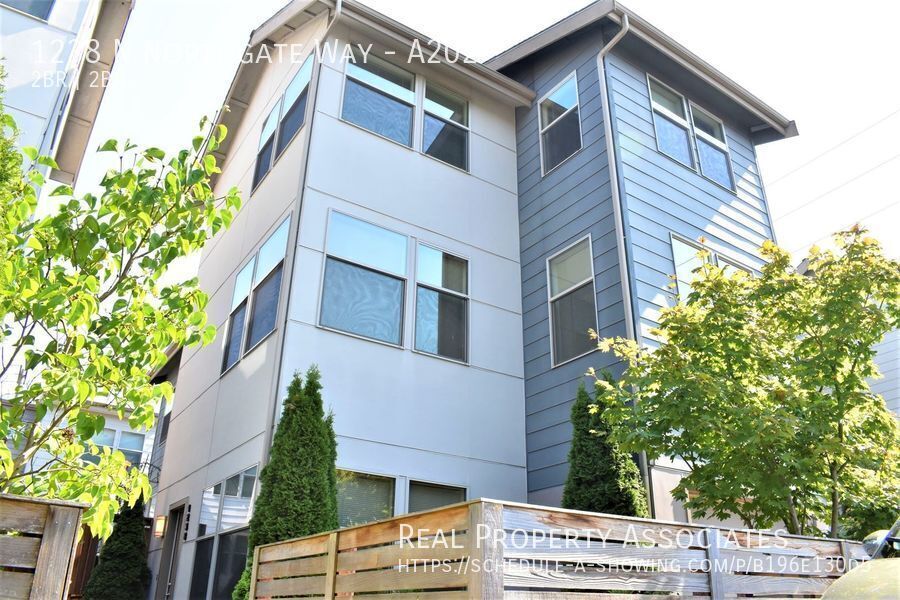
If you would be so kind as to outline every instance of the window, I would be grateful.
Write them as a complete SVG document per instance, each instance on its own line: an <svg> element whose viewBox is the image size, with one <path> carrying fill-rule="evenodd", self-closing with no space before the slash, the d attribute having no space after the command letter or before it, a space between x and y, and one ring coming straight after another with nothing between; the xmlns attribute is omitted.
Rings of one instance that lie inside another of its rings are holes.
<svg viewBox="0 0 900 600"><path fill-rule="evenodd" d="M402 344L402 328L407 256L407 240L405 236L337 212L332 212L329 219L326 262L320 310L320 325L341 331L397 345Z"/></svg>
<svg viewBox="0 0 900 600"><path fill-rule="evenodd" d="M418 244L417 274L415 348L420 351L462 361L467 360L468 284L468 265L467 261L423 244Z"/></svg>
<svg viewBox="0 0 900 600"><path fill-rule="evenodd" d="M576 73L573 73L552 91L539 103L540 135L540 142L543 172L546 174L582 148Z"/></svg>
<svg viewBox="0 0 900 600"><path fill-rule="evenodd" d="M433 157L464 170L468 170L468 105L466 101L453 93L432 84L428 83L425 90L423 133L423 151Z"/></svg>
<svg viewBox="0 0 900 600"><path fill-rule="evenodd" d="M415 105L415 76L411 73L377 57L370 56L364 61L353 61L346 64L347 74L344 92L342 115L343 119L387 138L408 146L412 145L413 114Z"/></svg>
<svg viewBox="0 0 900 600"><path fill-rule="evenodd" d="M649 85L658 149L678 161L690 167L694 166L690 137L690 127L687 121L685 98L650 77Z"/></svg>
<svg viewBox="0 0 900 600"><path fill-rule="evenodd" d="M308 93L308 89L311 77L313 56L311 54L304 62L286 89L282 102L283 109L279 127L277 143L276 158L280 156L304 123Z"/></svg>
<svg viewBox="0 0 900 600"><path fill-rule="evenodd" d="M246 563L248 534L249 530L245 527L249 522L258 468L254 466L230 477L206 489L202 496L193 571L189 597L193 600L207 600L207 590L211 587L210 600L231 600L231 591L238 580Z"/></svg>
<svg viewBox="0 0 900 600"><path fill-rule="evenodd" d="M700 174L723 187L733 190L734 186L730 159L723 122L692 102L688 103L684 97L667 86L648 76L648 81L658 148L662 152L691 168L695 168L695 152Z"/></svg>
<svg viewBox="0 0 900 600"><path fill-rule="evenodd" d="M371 475L338 469L337 476L338 510L340 527L346 527L392 517L394 513L394 494L395 482L394 478Z"/></svg>
<svg viewBox="0 0 900 600"><path fill-rule="evenodd" d="M54 0L1 0L0 4L5 5L33 16L39 19L46 21L48 18L54 3Z"/></svg>
<svg viewBox="0 0 900 600"><path fill-rule="evenodd" d="M254 173L252 188L256 188L271 168L273 163L276 132L281 105L281 98L271 111L264 122L260 137L257 158Z"/></svg>
<svg viewBox="0 0 900 600"><path fill-rule="evenodd" d="M466 490L463 488L411 481L409 488L409 512L415 512L428 510L456 503L463 502L466 500Z"/></svg>
<svg viewBox="0 0 900 600"><path fill-rule="evenodd" d="M733 185L729 154L722 122L694 104L690 106L700 169L702 175L731 190Z"/></svg>
<svg viewBox="0 0 900 600"><path fill-rule="evenodd" d="M272 167L275 161L284 151L304 123L308 94L308 89L311 78L313 57L311 54L304 62L264 121L259 140L259 144L252 185L252 189L256 188Z"/></svg>
<svg viewBox="0 0 900 600"><path fill-rule="evenodd" d="M132 466L141 466L145 436L144 434L128 431L120 431L110 428L105 428L93 437L92 441L101 453L104 447L114 450L118 449ZM87 452L82 455L82 460L95 464L99 464L99 455Z"/></svg>
<svg viewBox="0 0 900 600"><path fill-rule="evenodd" d="M693 292L692 283L696 276L698 271L704 264L708 263L720 266L726 276L732 276L737 270L752 275L752 270L732 260L712 252L701 246L684 240L673 235L671 239L674 265L677 295L682 302L687 302L691 293Z"/></svg>
<svg viewBox="0 0 900 600"><path fill-rule="evenodd" d="M548 259L548 286L552 343L552 361L555 366L592 351L596 347L588 334L589 329L597 330L597 316L593 280L593 271L590 238L585 238L562 252Z"/></svg>
<svg viewBox="0 0 900 600"><path fill-rule="evenodd" d="M238 362L244 353L255 347L259 342L275 329L283 266L288 239L290 218L287 218L261 247L259 251L239 272L235 280L224 353L222 371L225 372Z"/></svg>
<svg viewBox="0 0 900 600"><path fill-rule="evenodd" d="M160 446L166 442L170 423L173 404L173 400L166 401L168 400L162 399L162 413L163 413L158 430L158 442Z"/></svg>

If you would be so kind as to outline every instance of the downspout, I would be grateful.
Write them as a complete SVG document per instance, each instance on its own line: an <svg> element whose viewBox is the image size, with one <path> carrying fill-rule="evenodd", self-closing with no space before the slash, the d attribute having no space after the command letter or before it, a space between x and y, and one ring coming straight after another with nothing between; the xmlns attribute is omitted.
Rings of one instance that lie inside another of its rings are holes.
<svg viewBox="0 0 900 600"><path fill-rule="evenodd" d="M619 187L619 177L612 123L611 98L607 83L605 63L606 56L619 41L629 32L630 26L628 14L622 14L620 30L600 50L597 57L597 66L602 102L605 141L616 235L616 243L620 278L623 294L623 306L625 318L626 337L637 342L637 338L627 257L626 241L621 194ZM651 516L656 514L653 499L652 486L646 454L642 452L639 456L639 466L646 489L649 509Z"/></svg>

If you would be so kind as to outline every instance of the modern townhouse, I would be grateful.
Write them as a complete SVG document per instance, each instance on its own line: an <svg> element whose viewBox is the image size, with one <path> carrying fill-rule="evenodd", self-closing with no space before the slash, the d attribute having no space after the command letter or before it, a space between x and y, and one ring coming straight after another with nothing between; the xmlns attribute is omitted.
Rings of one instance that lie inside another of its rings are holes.
<svg viewBox="0 0 900 600"><path fill-rule="evenodd" d="M154 598L225 598L244 565L249 517L287 384L294 373L317 363L338 436L339 516L343 526L481 496L558 505L567 470L570 405L588 367L615 367L590 341L587 330L634 337L649 345L658 311L688 289L698 243L711 249L711 260L752 271L762 263L756 248L773 233L753 147L797 133L794 124L616 2L598 1L482 65L470 61L355 1L294 0L254 31L235 77L221 119L231 132L218 157L223 170L214 185L219 193L238 185L245 202L230 229L211 242L200 261L199 282L210 295L209 316L221 333L210 347L183 349L160 475L151 556ZM668 493L680 475L679 464L643 464L657 518L689 519ZM316 47L339 48L317 60Z"/></svg>

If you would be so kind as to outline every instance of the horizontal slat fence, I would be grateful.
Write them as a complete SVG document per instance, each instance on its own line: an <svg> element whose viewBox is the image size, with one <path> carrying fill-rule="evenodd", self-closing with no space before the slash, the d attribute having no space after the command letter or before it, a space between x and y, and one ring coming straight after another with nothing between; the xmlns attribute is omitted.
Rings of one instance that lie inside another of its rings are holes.
<svg viewBox="0 0 900 600"><path fill-rule="evenodd" d="M743 530L739 531L486 500L475 501L308 537L259 547L254 551L252 598L370 598L380 600L414 598L431 600L507 598L517 600L624 600L652 593L652 599L693 597L718 599L742 597L817 598L851 564L868 559L859 543Z"/></svg>
<svg viewBox="0 0 900 600"><path fill-rule="evenodd" d="M82 512L86 505L29 498L0 494L0 600L61 600L65 598Z"/></svg>

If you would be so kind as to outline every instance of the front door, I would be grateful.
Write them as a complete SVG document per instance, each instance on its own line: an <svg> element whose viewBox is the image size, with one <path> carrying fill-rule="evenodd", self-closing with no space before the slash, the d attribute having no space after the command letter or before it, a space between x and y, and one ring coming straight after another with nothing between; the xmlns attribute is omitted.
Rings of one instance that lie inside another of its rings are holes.
<svg viewBox="0 0 900 600"><path fill-rule="evenodd" d="M162 551L156 596L156 600L172 600L173 598L179 551L181 547L181 534L184 506L181 506L170 511Z"/></svg>

